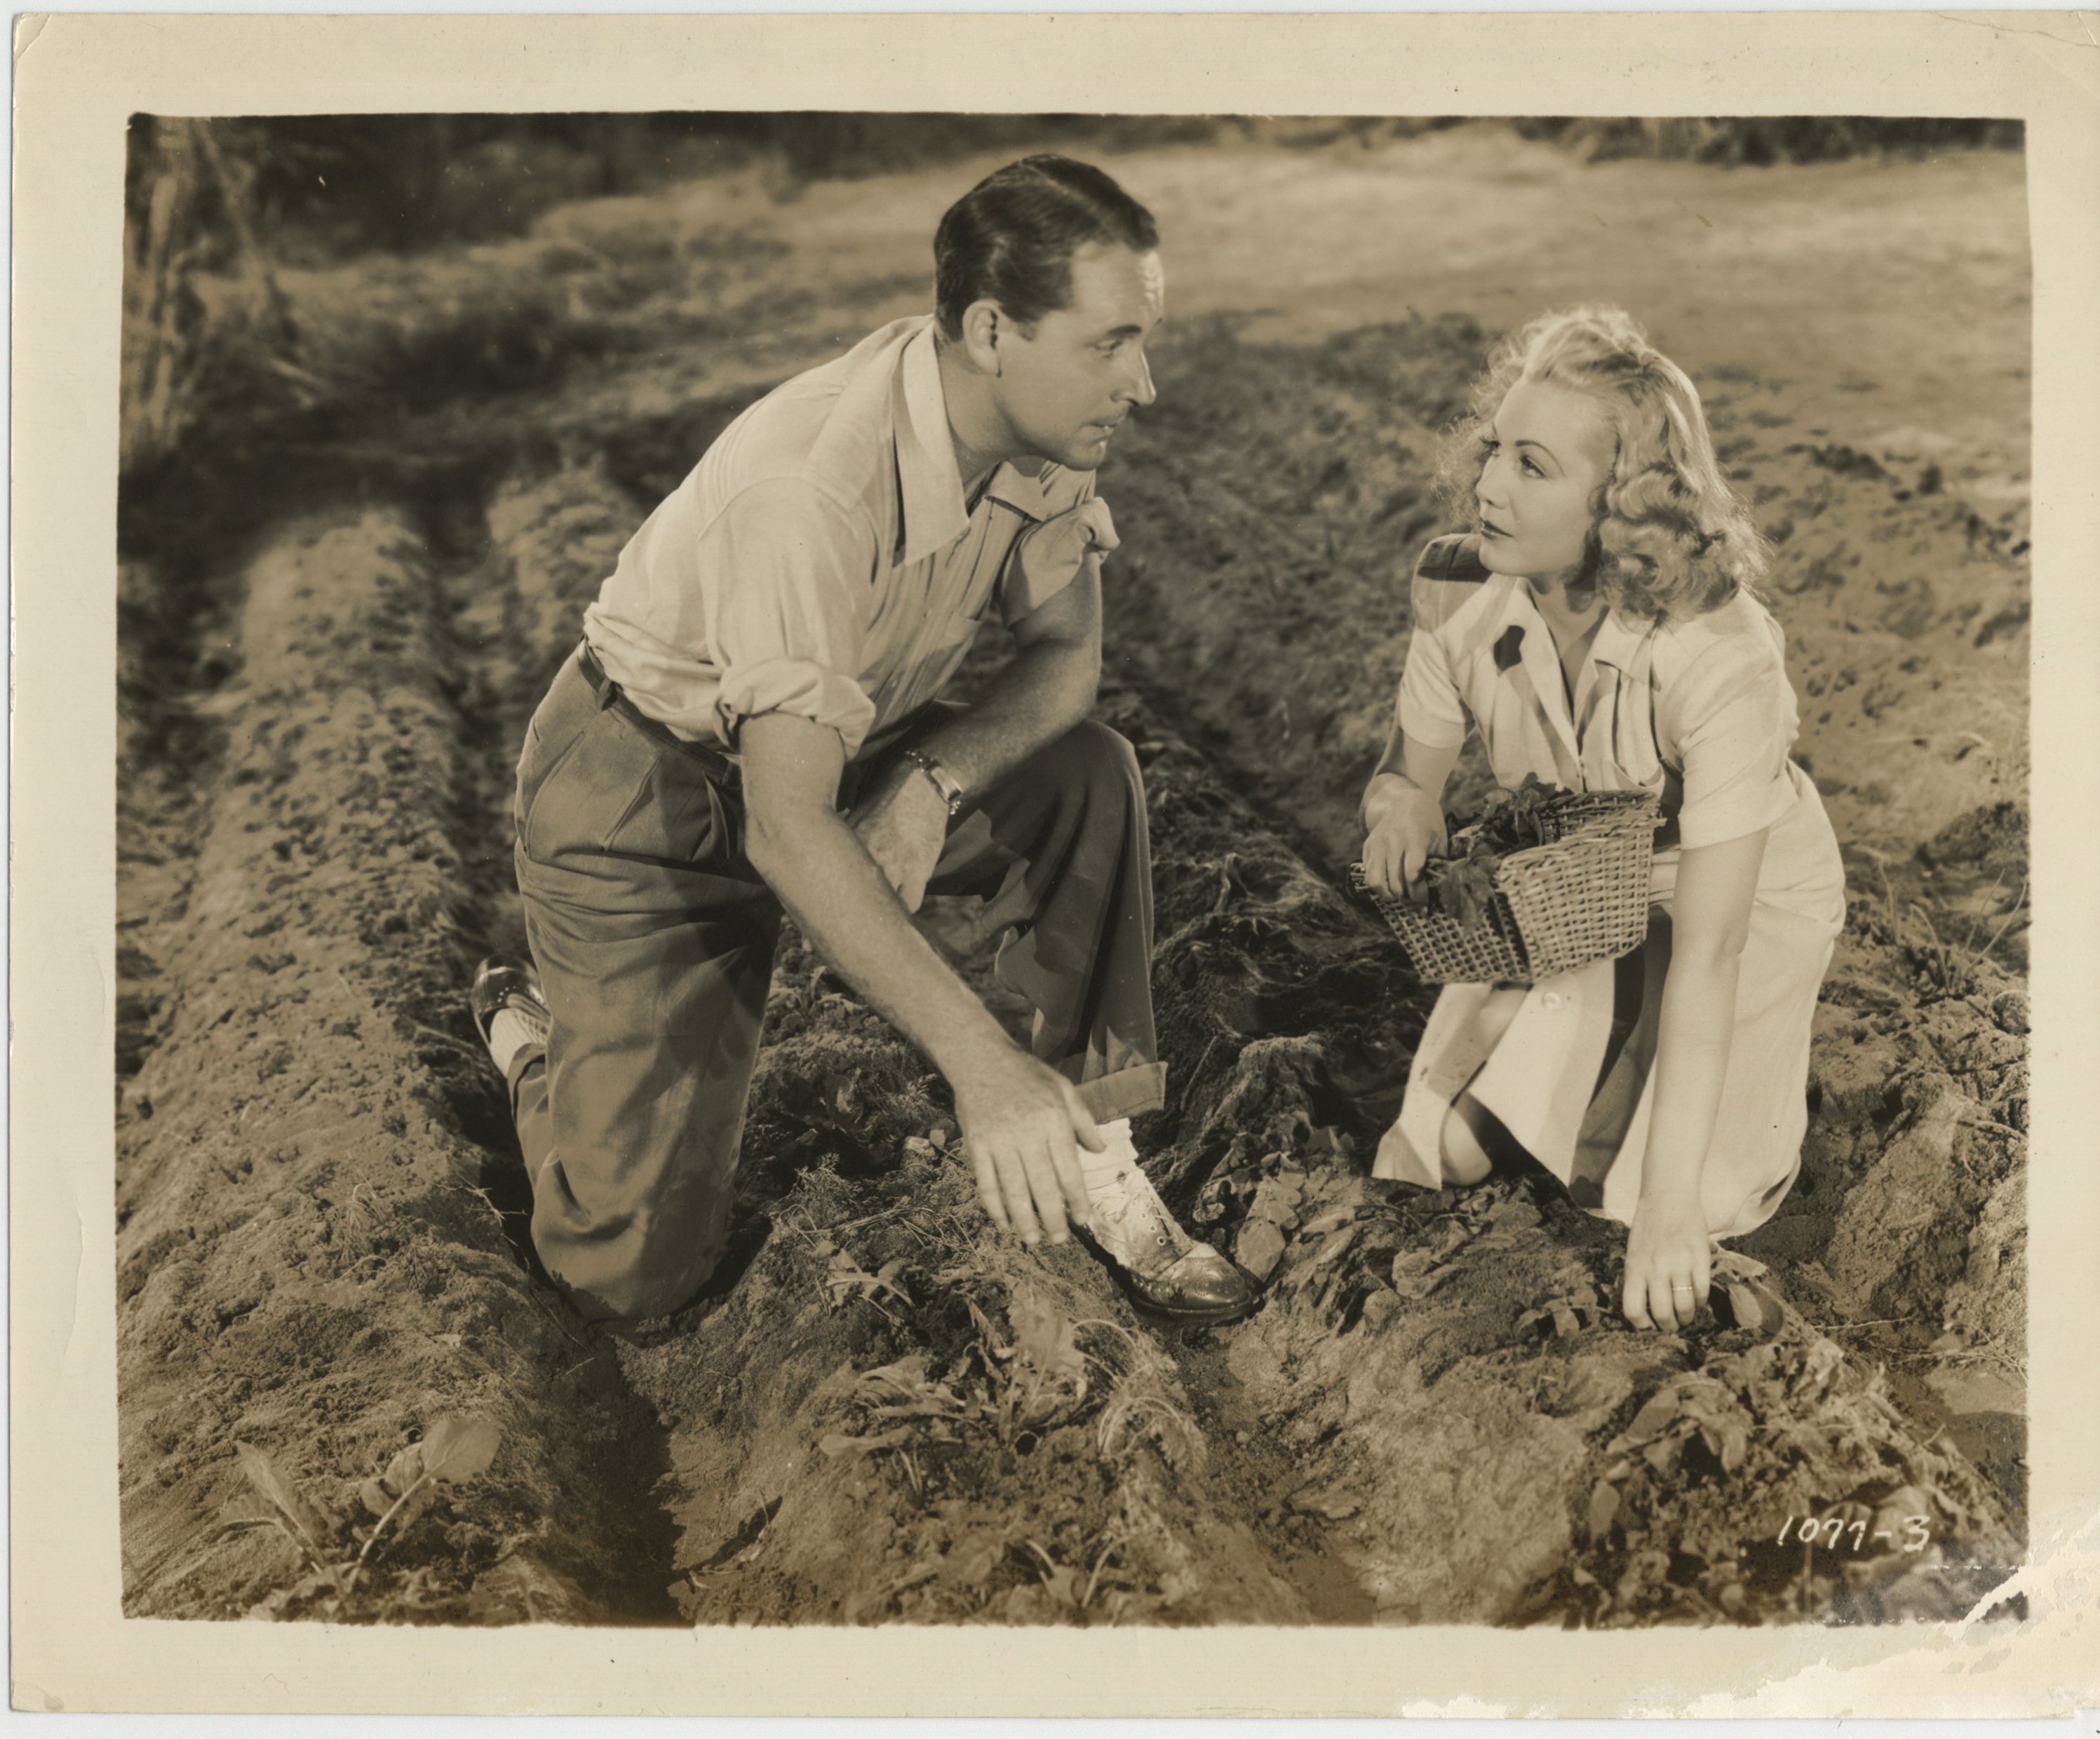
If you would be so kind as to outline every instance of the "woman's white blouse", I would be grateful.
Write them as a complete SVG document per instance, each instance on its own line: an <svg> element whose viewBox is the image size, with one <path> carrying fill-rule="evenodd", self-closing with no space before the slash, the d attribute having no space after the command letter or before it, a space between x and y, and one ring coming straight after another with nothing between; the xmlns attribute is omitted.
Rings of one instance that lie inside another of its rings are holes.
<svg viewBox="0 0 2100 1739"><path fill-rule="evenodd" d="M1674 888L1679 847L1712 845L1769 829L1758 897L1813 918L1842 919L1842 877L1834 841L1811 780L1789 757L1799 727L1796 701L1785 671L1783 633L1764 607L1746 594L1690 621L1653 625L1610 614L1599 626L1570 705L1554 640L1522 578L1489 573L1478 564L1476 539L1447 538L1430 546L1413 579L1414 633L1397 699L1396 722L1406 739L1453 748L1464 741L1468 713L1480 726L1498 783L1514 790L1528 773L1570 790L1645 789L1660 795L1664 827L1658 835L1653 896L1666 900Z"/></svg>

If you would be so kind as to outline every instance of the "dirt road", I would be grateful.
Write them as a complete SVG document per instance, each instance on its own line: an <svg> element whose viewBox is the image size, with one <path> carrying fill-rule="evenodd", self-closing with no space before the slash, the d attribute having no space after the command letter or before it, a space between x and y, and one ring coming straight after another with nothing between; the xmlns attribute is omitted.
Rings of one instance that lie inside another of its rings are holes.
<svg viewBox="0 0 2100 1739"><path fill-rule="evenodd" d="M810 190L789 207L738 181L561 210L524 242L285 280L355 391L271 425L260 482L228 489L223 455L184 459L126 489L120 892L120 1349L126 1606L134 1614L634 1622L1715 1622L1959 1612L2021 1551L2025 1109L2024 282L2015 157L1728 173L1654 163L1582 168L1545 148L1468 130L1367 154L1164 151L1116 163L1176 238L1177 331L1158 358L1162 397L1102 475L1120 525L1103 715L1138 744L1152 808L1160 922L1155 976L1175 1098L1140 1134L1168 1195L1269 1283L1248 1323L1184 1337L1145 1327L1083 1252L1032 1257L995 1238L973 1208L939 1080L790 939L778 966L748 1142L736 1259L711 1298L671 1323L619 1337L577 1323L529 1270L500 1086L474 1046L462 990L476 954L519 940L509 873L508 771L524 720L627 533L752 392L919 297L917 253L965 169ZM1638 305L1708 387L1724 456L1771 534L1810 766L1846 841L1854 910L1820 1019L1803 1184L1751 1241L1791 1302L1780 1325L1636 1336L1608 1309L1620 1236L1523 1182L1428 1195L1361 1177L1428 1003L1392 941L1337 892L1353 807L1405 652L1405 564L1438 522L1424 491L1428 444L1496 324L1549 298L1609 294ZM378 1521L368 1481L447 1414L498 1428L493 1465L389 1530L352 1589L340 1574ZM311 1510L307 1543L247 1525L237 1442L264 1448ZM981 981L986 940L952 910L942 935ZM1305 247L1288 261L1251 249L1288 212ZM1815 322L1779 315L1799 281L1817 283Z"/></svg>

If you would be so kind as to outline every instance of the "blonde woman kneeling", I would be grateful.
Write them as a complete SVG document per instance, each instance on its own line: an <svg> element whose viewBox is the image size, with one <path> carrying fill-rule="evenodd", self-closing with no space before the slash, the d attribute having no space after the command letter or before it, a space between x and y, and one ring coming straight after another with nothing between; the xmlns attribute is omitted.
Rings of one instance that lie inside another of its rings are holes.
<svg viewBox="0 0 2100 1739"><path fill-rule="evenodd" d="M1661 798L1648 937L1635 953L1521 988L1454 984L1442 992L1415 1058L1400 1116L1380 1146L1375 1173L1433 1186L1477 1182L1496 1164L1533 1160L1560 1178L1579 1205L1630 1225L1622 1306L1634 1323L1670 1330L1688 1324L1708 1293L1711 1240L1745 1233L1770 1217L1798 1171L1812 1011L1845 912L1838 844L1812 783L1788 757L1798 724L1780 630L1756 595L1765 549L1721 475L1696 389L1622 312L1585 310L1540 318L1494 354L1446 460L1446 480L1469 495L1476 531L1433 541L1413 575L1414 632L1388 747L1363 798L1366 877L1384 892L1419 897L1423 862L1446 845L1440 797L1471 720L1481 732L1496 780L1512 790L1529 774L1573 790L1644 789Z"/></svg>

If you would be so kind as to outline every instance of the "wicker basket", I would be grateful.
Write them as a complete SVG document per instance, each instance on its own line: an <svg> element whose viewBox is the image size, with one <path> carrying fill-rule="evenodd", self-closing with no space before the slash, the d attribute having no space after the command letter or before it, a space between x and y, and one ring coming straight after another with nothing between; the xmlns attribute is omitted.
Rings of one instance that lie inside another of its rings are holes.
<svg viewBox="0 0 2100 1739"><path fill-rule="evenodd" d="M1351 866L1351 883L1370 899L1395 930L1424 980L1526 984L1574 970L1599 958L1617 958L1639 946L1647 932L1653 835L1658 802L1654 793L1624 790L1572 794L1557 801L1544 818L1551 841L1502 857L1494 876L1495 895L1485 926L1470 930L1456 918L1366 888L1360 865Z"/></svg>

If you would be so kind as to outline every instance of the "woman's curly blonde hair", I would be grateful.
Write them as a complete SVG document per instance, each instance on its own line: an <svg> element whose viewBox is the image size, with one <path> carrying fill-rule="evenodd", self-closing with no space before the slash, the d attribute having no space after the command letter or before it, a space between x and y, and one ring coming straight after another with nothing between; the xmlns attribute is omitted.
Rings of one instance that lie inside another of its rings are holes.
<svg viewBox="0 0 2100 1739"><path fill-rule="evenodd" d="M1651 345L1639 324L1620 310L1583 308L1543 315L1498 344L1471 394L1471 413L1454 427L1444 445L1437 480L1446 504L1459 518L1477 520L1475 491L1485 460L1486 432L1507 394L1521 381L1548 381L1596 401L1615 439L1615 457L1597 495L1580 588L1595 587L1612 609L1648 621L1680 620L1713 610L1743 590L1754 594L1767 568L1767 547L1721 473L1698 392L1685 372Z"/></svg>

